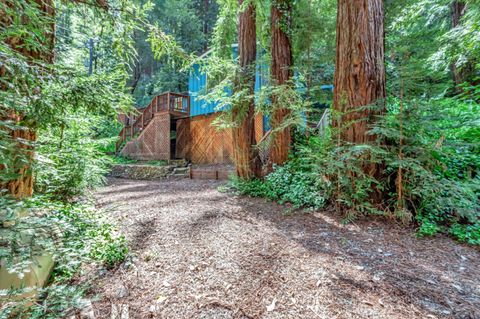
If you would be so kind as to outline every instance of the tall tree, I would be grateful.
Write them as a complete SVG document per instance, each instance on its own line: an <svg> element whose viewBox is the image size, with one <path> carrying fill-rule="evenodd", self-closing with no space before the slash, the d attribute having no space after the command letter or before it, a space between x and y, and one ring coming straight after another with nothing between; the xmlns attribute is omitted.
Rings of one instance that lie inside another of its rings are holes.
<svg viewBox="0 0 480 319"><path fill-rule="evenodd" d="M377 137L367 133L369 125L373 123L376 115L383 113L385 108L386 86L384 58L384 13L383 0L339 0L337 18L337 44L334 86L334 110L340 114L340 118L334 121L334 125L339 131L340 143L363 144L374 142ZM371 164L364 167L367 174L378 179L381 178L381 169L380 165ZM376 191L371 193L373 201L381 201L381 193ZM374 108L368 107L375 104L379 106Z"/></svg>
<svg viewBox="0 0 480 319"><path fill-rule="evenodd" d="M20 198L33 195L33 179L31 165L33 158L33 148L32 144L36 139L35 120L30 118L26 118L24 114L16 111L7 109L6 114L0 114L0 121L10 121L16 126L8 131L10 135L17 147L11 155L13 158L15 177L4 184L0 184L0 188L6 189L9 193L15 197ZM54 16L55 12L52 0L31 0L19 5L31 6L39 11L42 15L39 19L35 20L27 14L23 16L24 23L29 26L40 26L45 31L37 38L34 39L39 42L36 46L25 45L30 40L28 35L17 35L5 38L5 42L8 47L24 56L27 62L32 64L40 62L45 63L52 63L54 58L54 39L55 29ZM3 17L0 21L0 25L5 29L9 28L15 22L15 17L4 13ZM5 64L0 69L0 76L5 76ZM3 3L4 8L15 6L7 1ZM0 170L6 169L0 165ZM13 12L10 10L4 10L8 12ZM0 87L3 91L5 88Z"/></svg>
<svg viewBox="0 0 480 319"><path fill-rule="evenodd" d="M358 144L374 141L376 137L368 134L368 125L374 120L374 116L384 111L384 100L386 96L384 40L384 13L383 0L339 0L337 18L337 45L334 84L334 109L341 114L341 118L333 124L342 129L340 134L343 142ZM378 103L381 107L375 110L364 107Z"/></svg>
<svg viewBox="0 0 480 319"><path fill-rule="evenodd" d="M239 0L239 6L242 10L239 15L238 30L239 72L237 76L235 87L235 92L241 92L241 97L232 108L232 119L235 126L233 130L233 151L234 159L238 176L245 179L250 179L261 174L260 170L259 159L256 151L253 146L255 143L254 118L255 113L254 106L255 71L256 55L257 48L256 39L256 14L254 2L250 1L246 8L242 8L243 0Z"/></svg>
<svg viewBox="0 0 480 319"><path fill-rule="evenodd" d="M0 0L0 26L7 36L2 39L5 50L15 56L22 56L21 60L30 65L29 69L36 70L29 74L37 79L48 78L47 74L54 61L55 31L55 0ZM31 196L33 192L33 185L32 164L34 156L34 145L38 123L35 117L27 114L23 109L19 111L16 106L0 104L0 124L7 123L0 128L8 135L15 147L9 155L10 168L0 163L0 173L13 173L13 177L0 181L0 190L5 190L13 196L19 198ZM107 1L103 0L95 0L87 3L103 9L108 9ZM33 102L29 95L42 94L40 87L33 87L35 94L27 93L23 101ZM5 67L6 62L0 61L0 78L9 73ZM4 85L0 85L0 90L6 91L10 89ZM83 3L83 1L77 0L73 2Z"/></svg>
<svg viewBox="0 0 480 319"><path fill-rule="evenodd" d="M272 84L276 86L288 85L293 75L292 67L293 63L292 44L289 33L291 29L292 17L292 0L272 0L271 7L271 72ZM272 100L272 104L274 110L271 121L273 132L273 141L270 154L271 162L277 164L283 164L288 158L288 152L290 148L291 138L291 132L290 127L281 128L286 118L290 113L289 109L282 105L277 95L273 93Z"/></svg>

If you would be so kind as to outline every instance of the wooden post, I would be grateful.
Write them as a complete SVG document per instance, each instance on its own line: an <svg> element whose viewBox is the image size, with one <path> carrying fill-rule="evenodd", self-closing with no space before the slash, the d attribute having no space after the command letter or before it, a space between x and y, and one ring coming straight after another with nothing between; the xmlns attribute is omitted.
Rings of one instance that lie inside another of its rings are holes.
<svg viewBox="0 0 480 319"><path fill-rule="evenodd" d="M170 94L170 92L168 92L167 95L167 111L168 111L172 110L169 108L171 108L170 103L170 97L171 99Z"/></svg>

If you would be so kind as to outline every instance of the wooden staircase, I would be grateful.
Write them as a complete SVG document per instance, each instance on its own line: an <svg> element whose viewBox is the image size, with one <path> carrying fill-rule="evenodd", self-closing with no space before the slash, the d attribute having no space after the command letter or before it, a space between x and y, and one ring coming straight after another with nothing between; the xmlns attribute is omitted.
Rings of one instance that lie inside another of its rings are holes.
<svg viewBox="0 0 480 319"><path fill-rule="evenodd" d="M134 138L146 128L150 123L155 115L156 114L162 112L166 112L170 113L172 117L177 118L188 117L190 112L190 101L188 95L170 92L167 92L154 97L147 107L140 109L133 113L124 115L124 126L120 132L116 144L116 153L118 154L122 149L126 141Z"/></svg>

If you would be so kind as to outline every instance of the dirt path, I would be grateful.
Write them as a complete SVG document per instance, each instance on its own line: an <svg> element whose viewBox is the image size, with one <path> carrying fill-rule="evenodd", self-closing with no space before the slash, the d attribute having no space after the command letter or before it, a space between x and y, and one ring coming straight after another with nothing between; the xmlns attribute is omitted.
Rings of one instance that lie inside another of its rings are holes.
<svg viewBox="0 0 480 319"><path fill-rule="evenodd" d="M109 185L96 194L98 206L110 209L113 218L118 220L131 245L133 259L117 269L106 273L98 282L95 293L101 293L101 299L93 304L98 318L111 318L112 303L128 305L130 318L368 318L480 318L480 254L478 250L457 244L447 238L416 239L411 230L374 222L343 225L329 213L283 215L284 207L258 199L245 198L218 192L219 182L182 180L166 181L136 181L112 179Z"/></svg>

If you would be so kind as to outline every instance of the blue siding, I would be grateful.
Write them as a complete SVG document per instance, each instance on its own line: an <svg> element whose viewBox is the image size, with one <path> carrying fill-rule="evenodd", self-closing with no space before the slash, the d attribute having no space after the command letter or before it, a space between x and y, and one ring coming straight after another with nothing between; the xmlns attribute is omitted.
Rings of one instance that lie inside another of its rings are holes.
<svg viewBox="0 0 480 319"><path fill-rule="evenodd" d="M194 64L190 72L189 81L190 109L190 116L195 116L209 114L216 112L215 103L206 101L199 98L200 95L203 94L207 85L207 74L201 71L199 64Z"/></svg>
<svg viewBox="0 0 480 319"><path fill-rule="evenodd" d="M199 96L205 93L205 90L208 83L208 78L206 73L202 72L201 68L198 64L194 64L190 70L189 83L190 107L190 117L201 115L205 115L213 113L217 111L215 102L210 102L200 99ZM256 70L255 92L259 92L262 87L266 83L265 74L268 76L268 66L264 65L257 65ZM238 56L238 48L233 46L232 51L235 60ZM229 91L227 87L227 92Z"/></svg>
<svg viewBox="0 0 480 319"><path fill-rule="evenodd" d="M210 102L200 99L199 96L205 93L205 90L208 83L207 74L201 70L200 65L194 64L191 69L189 79L190 110L190 115L191 117L210 114L218 111L216 102ZM265 62L261 62L256 65L255 86L255 93L259 92L263 86L264 86L268 83L269 75L269 67ZM265 132L271 129L269 118L268 116L263 116L263 126ZM322 85L321 89L325 91L333 91L333 85ZM238 48L234 47L232 50L232 55L235 60L238 56ZM306 89L297 83L297 90L302 92ZM258 61L262 61L262 59L258 57ZM298 77L297 72L294 77ZM226 92L230 91L227 87Z"/></svg>

